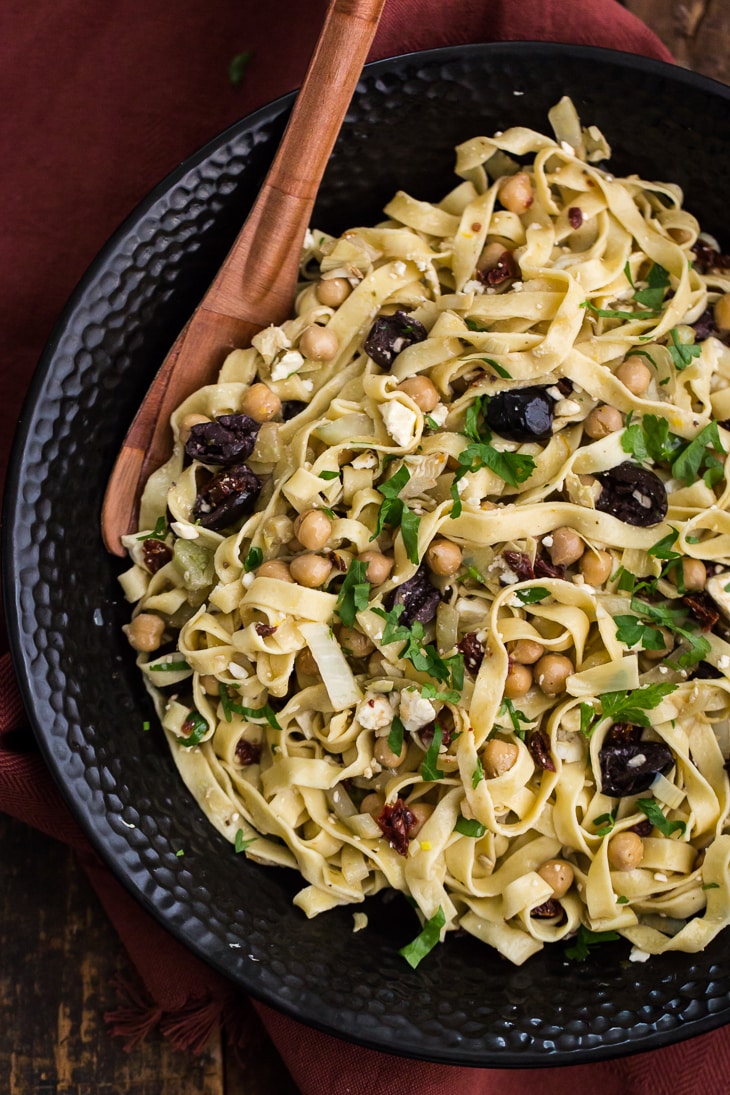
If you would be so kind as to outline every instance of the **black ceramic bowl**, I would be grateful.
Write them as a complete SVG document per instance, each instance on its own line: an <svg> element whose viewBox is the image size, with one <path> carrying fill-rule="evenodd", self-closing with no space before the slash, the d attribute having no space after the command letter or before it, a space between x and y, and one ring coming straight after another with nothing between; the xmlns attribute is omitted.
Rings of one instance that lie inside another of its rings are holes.
<svg viewBox="0 0 730 1095"><path fill-rule="evenodd" d="M220 262L261 182L292 102L287 97L245 119L206 146L159 186L126 222L94 263L66 308L42 360L21 421L5 505L5 589L16 666L40 746L75 815L112 871L175 936L246 991L308 1024L382 1050L445 1062L489 1066L531 1066L584 1062L652 1048L711 1029L730 1020L730 936L720 936L704 954L662 956L640 965L628 963L628 944L606 944L581 965L567 960L561 947L545 950L517 970L473 939L450 939L413 972L396 952L419 928L402 900L371 900L368 929L352 934L352 909L336 910L309 921L290 904L298 881L285 872L245 862L211 827L181 783L159 732L142 733L143 721L154 717L120 628L128 614L116 581L119 563L105 555L98 532L101 498L116 452L151 377ZM447 49L380 62L366 69L331 161L313 221L330 232L378 220L382 206L399 186L422 198L437 199L452 185L453 145L519 123L544 130L548 108L569 93L584 122L599 125L614 148L611 170L678 182L686 191L686 205L728 246L724 186L730 174L730 89L664 64L598 50L546 45L506 44Z"/></svg>

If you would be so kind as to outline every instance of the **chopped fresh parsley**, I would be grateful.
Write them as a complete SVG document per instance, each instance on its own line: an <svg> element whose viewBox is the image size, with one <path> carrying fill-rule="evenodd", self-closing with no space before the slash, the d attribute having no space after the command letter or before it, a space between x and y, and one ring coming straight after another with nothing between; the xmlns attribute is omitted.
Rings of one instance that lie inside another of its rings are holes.
<svg viewBox="0 0 730 1095"><path fill-rule="evenodd" d="M482 762L480 758L477 758L477 764L472 775L472 785L473 789L476 789L480 782L485 779L485 775Z"/></svg>
<svg viewBox="0 0 730 1095"><path fill-rule="evenodd" d="M235 834L234 845L234 849L236 853L243 853L252 843L256 841L257 837L255 836L248 839L244 839L243 830L239 828Z"/></svg>
<svg viewBox="0 0 730 1095"><path fill-rule="evenodd" d="M705 890L720 888L720 884L713 882L711 883L705 883L702 885L702 889Z"/></svg>
<svg viewBox="0 0 730 1095"><path fill-rule="evenodd" d="M455 824L454 831L459 833L465 836L477 839L482 837L487 831L485 826L475 819L470 819L460 816Z"/></svg>
<svg viewBox="0 0 730 1095"><path fill-rule="evenodd" d="M501 378L508 379L512 378L510 373L502 365L491 358L485 358L480 359L491 367Z"/></svg>
<svg viewBox="0 0 730 1095"><path fill-rule="evenodd" d="M186 737L178 737L178 744L188 748L199 744L208 731L208 725L206 721L200 713L193 708L182 726L190 727L190 734Z"/></svg>
<svg viewBox="0 0 730 1095"><path fill-rule="evenodd" d="M399 756L403 747L405 733L405 729L401 720L396 716L393 720L387 740L388 746L392 753Z"/></svg>
<svg viewBox="0 0 730 1095"><path fill-rule="evenodd" d="M399 657L410 661L417 671L426 673L440 682L444 683L450 681L451 686L459 692L463 687L464 673L464 660L462 654L453 655L447 658L442 658L434 644L425 644L425 633L423 624L416 620L410 628L397 622L404 609L403 605L397 604L387 611L376 607L372 611L386 622L381 641L383 645L401 641L405 644L399 652Z"/></svg>
<svg viewBox="0 0 730 1095"><path fill-rule="evenodd" d="M690 365L693 359L699 357L702 351L701 346L691 343L685 343L679 340L677 329L673 328L669 333L671 342L667 347L675 367L678 371L682 371Z"/></svg>
<svg viewBox="0 0 730 1095"><path fill-rule="evenodd" d="M160 540L164 540L168 534L169 530L165 516L161 516L157 519L153 532L142 534L136 537L138 541L145 541L151 539Z"/></svg>
<svg viewBox="0 0 730 1095"><path fill-rule="evenodd" d="M626 895L621 895L616 898L616 903L620 905L624 905L629 903L629 899Z"/></svg>
<svg viewBox="0 0 730 1095"><path fill-rule="evenodd" d="M436 946L440 939L441 930L447 921L441 905L433 917L426 921L420 933L413 941L402 948L398 952L409 964L413 969L417 968L422 959Z"/></svg>
<svg viewBox="0 0 730 1095"><path fill-rule="evenodd" d="M641 462L652 461L670 467L672 476L685 485L690 486L701 477L710 488L723 478L724 462L719 455L725 453L717 421L712 421L700 431L694 439L688 441L671 433L666 420L653 415L644 415L640 422L631 422L625 429L621 440L622 448Z"/></svg>
<svg viewBox="0 0 730 1095"><path fill-rule="evenodd" d="M371 587L366 577L368 563L353 558L350 564L347 573L340 589L336 605L336 609L343 624L347 627L352 627L355 622L357 612L367 608Z"/></svg>
<svg viewBox="0 0 730 1095"><path fill-rule="evenodd" d="M189 663L182 659L173 661L163 662L148 666L150 672L182 672L190 669Z"/></svg>
<svg viewBox="0 0 730 1095"><path fill-rule="evenodd" d="M184 849L178 849L175 853L176 857L183 857L185 853L184 854Z"/></svg>
<svg viewBox="0 0 730 1095"><path fill-rule="evenodd" d="M443 736L443 728L436 722L434 728L433 738L425 756L421 768L421 777L423 781L428 782L438 780L447 774L442 770L438 768L438 758Z"/></svg>
<svg viewBox="0 0 730 1095"><path fill-rule="evenodd" d="M512 487L516 487L527 480L533 472L536 465L535 459L530 455L513 452L505 452L497 449L491 444L492 434L480 421L488 397L478 396L466 411L464 433L472 442L458 455L458 463L451 489L451 494L454 504L450 515L455 518L461 514L462 506L457 483L469 472L477 471L487 467Z"/></svg>
<svg viewBox="0 0 730 1095"><path fill-rule="evenodd" d="M512 727L512 731L519 737L524 740L526 729L520 724L532 722L523 712L516 709L512 700L508 698L504 698L498 710L498 715L503 717L505 716L509 717ZM495 729L502 729L500 726Z"/></svg>
<svg viewBox="0 0 730 1095"><path fill-rule="evenodd" d="M610 834L614 827L616 815L615 808L612 812L600 815L593 819L592 823L596 826L596 836L604 837Z"/></svg>
<svg viewBox="0 0 730 1095"><path fill-rule="evenodd" d="M418 532L420 524L420 517L408 509L404 502L397 496L410 479L410 472L404 463L395 474L388 480L376 487L377 491L383 496L384 500L379 509L376 529L370 539L375 540L385 525L396 527L400 526L403 542L409 561L418 565Z"/></svg>
<svg viewBox="0 0 730 1095"><path fill-rule="evenodd" d="M458 703L461 697L461 692L454 690L440 691L433 685L426 683L421 686L421 696L425 699L429 700L434 699L453 704Z"/></svg>
<svg viewBox="0 0 730 1095"><path fill-rule="evenodd" d="M430 415L426 414L424 416L424 421L427 427L432 430L436 430L441 429L439 425Z"/></svg>
<svg viewBox="0 0 730 1095"><path fill-rule="evenodd" d="M318 477L324 480L334 480L339 478L339 472L327 470L325 470L318 473Z"/></svg>
<svg viewBox="0 0 730 1095"><path fill-rule="evenodd" d="M581 303L580 307L585 308L601 318L614 318L629 321L644 319L655 318L657 313L654 311L642 310L632 311L604 309L599 308L590 301L587 300Z"/></svg>
<svg viewBox="0 0 730 1095"><path fill-rule="evenodd" d="M515 596L520 600L523 605L533 604L543 600L551 595L549 591L543 587L536 586L516 591Z"/></svg>
<svg viewBox="0 0 730 1095"><path fill-rule="evenodd" d="M592 947L608 942L619 940L620 936L617 932L613 931L594 932L584 926L580 925L570 947L565 950L566 957L579 961L585 960L589 955Z"/></svg>
<svg viewBox="0 0 730 1095"><path fill-rule="evenodd" d="M607 692L601 696L601 707L603 716L611 718L615 722L627 722L642 726L651 726L645 711L655 709L664 698L676 690L678 685L668 682L647 685L631 690Z"/></svg>
<svg viewBox="0 0 730 1095"><path fill-rule="evenodd" d="M635 291L634 298L636 302L657 313L661 310L665 293L670 283L669 272L658 263L654 263L649 270L646 280L647 284L646 288Z"/></svg>
<svg viewBox="0 0 730 1095"><path fill-rule="evenodd" d="M228 71L228 76L230 84L236 88L240 87L246 70L250 62L253 55L253 50L245 50L233 56L229 62Z"/></svg>
<svg viewBox="0 0 730 1095"><path fill-rule="evenodd" d="M268 703L259 708L250 708L232 701L225 685L219 683L219 691L225 719L230 722L232 713L235 713L251 721L265 720L273 729L281 730L281 726L278 722L274 711Z"/></svg>
<svg viewBox="0 0 730 1095"><path fill-rule="evenodd" d="M579 708L580 712L580 732L586 739L590 739L595 728L596 714L595 710L591 704L582 701Z"/></svg>
<svg viewBox="0 0 730 1095"><path fill-rule="evenodd" d="M263 552L261 548L255 547L251 547L248 552L244 561L244 569L247 574L257 569L263 563Z"/></svg>
<svg viewBox="0 0 730 1095"><path fill-rule="evenodd" d="M626 615L616 616L616 621L619 625L617 636L619 640L631 646L640 641L645 649L661 650L665 642L659 644L657 635L662 635L658 628L665 627L684 641L685 646L675 663L682 668L691 668L704 659L710 649L710 643L693 621L688 618L688 611L684 606L676 607L670 602L652 603L632 597L630 607L638 616L634 617Z"/></svg>
<svg viewBox="0 0 730 1095"><path fill-rule="evenodd" d="M649 820L664 836L669 837L675 832L684 833L686 829L686 823L680 820L671 821L667 819L657 801L653 799L639 799L637 803L638 808L644 813Z"/></svg>

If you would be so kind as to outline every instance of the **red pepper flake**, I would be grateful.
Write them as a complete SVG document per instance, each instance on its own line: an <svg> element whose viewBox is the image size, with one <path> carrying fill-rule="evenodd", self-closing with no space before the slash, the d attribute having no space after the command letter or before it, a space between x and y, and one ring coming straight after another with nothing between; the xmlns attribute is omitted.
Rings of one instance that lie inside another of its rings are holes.
<svg viewBox="0 0 730 1095"><path fill-rule="evenodd" d="M399 797L393 805L385 805L381 813L375 820L389 844L397 853L403 856L407 856L409 843L408 838L408 830L416 824L416 817L403 800Z"/></svg>
<svg viewBox="0 0 730 1095"><path fill-rule="evenodd" d="M568 210L568 217L571 227L576 230L581 227L583 220L583 215L582 210L578 207L570 207Z"/></svg>
<svg viewBox="0 0 730 1095"><path fill-rule="evenodd" d="M481 229L483 225L479 222L475 222L471 224L471 229L474 233L478 233Z"/></svg>

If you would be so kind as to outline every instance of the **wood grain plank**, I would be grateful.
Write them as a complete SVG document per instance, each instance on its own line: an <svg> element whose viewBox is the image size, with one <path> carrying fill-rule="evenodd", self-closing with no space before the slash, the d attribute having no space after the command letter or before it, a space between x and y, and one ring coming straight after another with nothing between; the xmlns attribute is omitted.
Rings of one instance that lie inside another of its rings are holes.
<svg viewBox="0 0 730 1095"><path fill-rule="evenodd" d="M730 4L725 0L625 0L624 6L648 25L670 50L679 64L725 83L730 83Z"/></svg>
<svg viewBox="0 0 730 1095"><path fill-rule="evenodd" d="M206 1052L199 1059L180 1052L155 1035L128 1053L107 1033L102 1014L117 1004L110 981L117 972L132 980L135 975L89 884L67 848L0 814L0 1091L5 1095L224 1095L224 1066L220 1035L216 1034Z"/></svg>

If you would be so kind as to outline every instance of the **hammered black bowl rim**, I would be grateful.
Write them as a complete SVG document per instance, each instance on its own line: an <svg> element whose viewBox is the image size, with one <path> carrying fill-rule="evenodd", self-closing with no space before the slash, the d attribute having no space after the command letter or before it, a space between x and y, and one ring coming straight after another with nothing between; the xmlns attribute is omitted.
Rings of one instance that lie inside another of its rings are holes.
<svg viewBox="0 0 730 1095"><path fill-rule="evenodd" d="M337 1025L333 1007L325 1008L330 1017L301 1013L294 1004L279 1000L274 992L260 985L247 984L241 975L232 980L224 966L175 926L141 888L139 878L150 871L142 862L136 875L116 862L97 824L99 815L88 809L64 777L61 764L52 747L58 740L44 728L37 711L30 654L33 647L32 620L24 617L19 595L20 566L15 549L15 516L23 487L25 449L48 377L53 371L56 348L88 287L135 224L190 171L250 127L279 119L293 106L297 92L290 92L264 105L220 131L168 173L132 209L94 257L70 295L46 343L25 396L11 452L3 500L0 536L0 566L10 654L34 738L61 794L95 851L114 875L147 911L185 946L232 983L268 1005L312 1027L370 1049L430 1062L475 1067L552 1067L604 1061L664 1047L706 1033L730 1021L730 1004L725 1013L715 1011L663 1032L655 1027L642 1039L567 1050L474 1051L467 1048L442 1047L435 1053L426 1046L410 1045L404 1049L350 1029L346 1033ZM482 43L452 46L391 56L365 65L363 76L376 76L394 65L446 63L476 56L513 57L590 61L652 75L730 101L730 87L715 80L657 59L602 47L537 41Z"/></svg>

